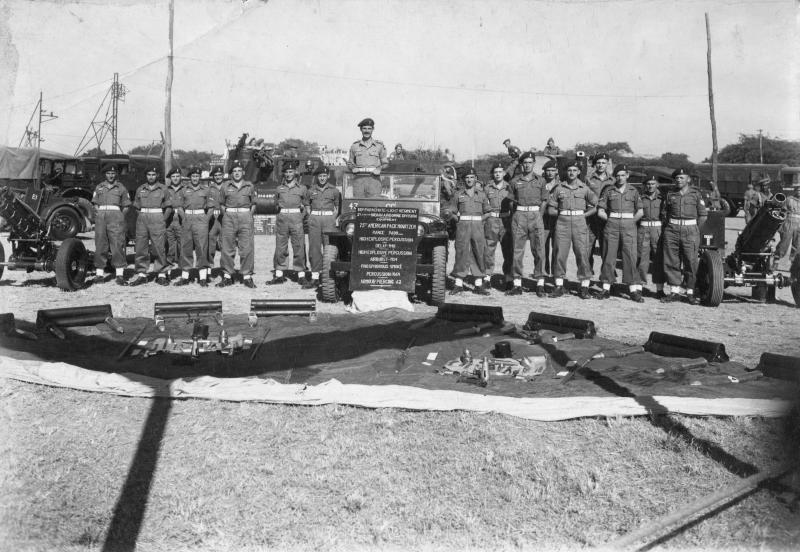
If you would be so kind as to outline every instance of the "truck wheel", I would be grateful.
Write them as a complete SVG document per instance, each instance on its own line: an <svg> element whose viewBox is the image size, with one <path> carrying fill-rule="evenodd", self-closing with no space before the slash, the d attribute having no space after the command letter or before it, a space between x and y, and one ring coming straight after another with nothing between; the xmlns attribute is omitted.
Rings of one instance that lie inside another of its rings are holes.
<svg viewBox="0 0 800 552"><path fill-rule="evenodd" d="M79 232L81 228L81 222L78 213L69 207L61 207L56 209L51 215L48 221L50 229L50 237L56 240L64 240L75 237Z"/></svg>
<svg viewBox="0 0 800 552"><path fill-rule="evenodd" d="M438 306L445 302L446 290L446 273L447 249L445 245L438 245L433 248L433 272L431 282L431 305Z"/></svg>
<svg viewBox="0 0 800 552"><path fill-rule="evenodd" d="M722 258L718 251L712 250L704 250L701 255L698 270L697 285L701 300L704 305L716 307L722 302L724 289L724 270Z"/></svg>
<svg viewBox="0 0 800 552"><path fill-rule="evenodd" d="M324 246L323 257L323 266L320 275L321 291L323 301L333 303L337 302L340 298L337 287L336 277L331 271L331 264L338 259L339 253L338 246L331 244Z"/></svg>
<svg viewBox="0 0 800 552"><path fill-rule="evenodd" d="M800 308L800 254L796 254L790 270L791 284L791 289L794 300L797 307Z"/></svg>
<svg viewBox="0 0 800 552"><path fill-rule="evenodd" d="M65 240L59 247L56 255L55 264L56 281L59 288L66 291L74 291L79 289L83 286L89 261L89 255L83 243L79 240L75 238L70 238Z"/></svg>
<svg viewBox="0 0 800 552"><path fill-rule="evenodd" d="M5 260L5 254L4 249L2 243L0 243L0 262L4 262ZM0 278L2 278L2 275L5 267L2 265L0 265Z"/></svg>

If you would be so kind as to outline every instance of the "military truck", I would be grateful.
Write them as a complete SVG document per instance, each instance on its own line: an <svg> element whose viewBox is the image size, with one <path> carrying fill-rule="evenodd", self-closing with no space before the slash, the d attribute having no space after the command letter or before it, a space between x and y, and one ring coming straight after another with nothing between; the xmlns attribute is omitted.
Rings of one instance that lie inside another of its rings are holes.
<svg viewBox="0 0 800 552"><path fill-rule="evenodd" d="M800 179L800 167L791 167L785 164L744 164L718 163L717 168L717 185L723 198L729 203L731 207L729 216L736 216L743 207L745 193L748 183L755 183L766 177L770 177L770 192L777 193L791 194L792 185ZM701 163L694 165L694 171L699 177L700 190L711 190L710 182L712 178L712 163Z"/></svg>

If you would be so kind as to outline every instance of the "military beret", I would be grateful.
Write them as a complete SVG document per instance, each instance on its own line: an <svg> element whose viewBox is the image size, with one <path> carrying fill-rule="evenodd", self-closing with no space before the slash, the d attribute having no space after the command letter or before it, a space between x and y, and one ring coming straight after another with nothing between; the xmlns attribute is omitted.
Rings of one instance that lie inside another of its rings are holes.
<svg viewBox="0 0 800 552"><path fill-rule="evenodd" d="M299 164L299 160L292 159L288 159L283 162L282 167L282 171L285 171L291 169L297 169L297 168Z"/></svg>
<svg viewBox="0 0 800 552"><path fill-rule="evenodd" d="M593 158L593 163L595 163L599 160L604 160L609 161L609 156L605 153L597 153Z"/></svg>
<svg viewBox="0 0 800 552"><path fill-rule="evenodd" d="M160 172L160 168L156 165L152 165L147 167L146 166L145 173L147 173L154 172L158 174Z"/></svg>
<svg viewBox="0 0 800 552"><path fill-rule="evenodd" d="M316 169L315 174L316 175L324 174L329 175L330 171L328 167L324 165L322 165Z"/></svg>
<svg viewBox="0 0 800 552"><path fill-rule="evenodd" d="M551 159L547 162L543 166L542 170L553 169L558 169L557 165L555 161Z"/></svg>
<svg viewBox="0 0 800 552"><path fill-rule="evenodd" d="M565 167L567 169L574 167L580 169L580 166L577 160L572 160L568 161Z"/></svg>
<svg viewBox="0 0 800 552"><path fill-rule="evenodd" d="M103 163L101 171L104 172L108 172L112 171L117 172L118 170L117 165L113 163Z"/></svg>
<svg viewBox="0 0 800 552"><path fill-rule="evenodd" d="M647 184L651 182L658 184L658 179L656 175L652 174L648 174L643 182Z"/></svg>
<svg viewBox="0 0 800 552"><path fill-rule="evenodd" d="M174 174L176 174L181 175L181 171L180 169L176 167L177 168L173 168L167 173L166 177L170 177Z"/></svg>
<svg viewBox="0 0 800 552"><path fill-rule="evenodd" d="M527 159L535 159L535 157L533 153L529 151L526 151L519 156L519 162L523 162Z"/></svg>
<svg viewBox="0 0 800 552"><path fill-rule="evenodd" d="M464 177L472 175L473 176L477 176L477 174L474 168L473 167L469 167L465 169L464 173Z"/></svg>
<svg viewBox="0 0 800 552"><path fill-rule="evenodd" d="M357 126L360 128L364 126L375 126L374 120L370 118L365 118L359 122Z"/></svg>
<svg viewBox="0 0 800 552"><path fill-rule="evenodd" d="M212 169L211 174L212 176L215 175L219 174L224 175L224 172L221 166L217 166Z"/></svg>
<svg viewBox="0 0 800 552"><path fill-rule="evenodd" d="M680 175L687 175L689 174L687 170L685 168L681 167L673 171L672 176L673 179L677 178Z"/></svg>
<svg viewBox="0 0 800 552"><path fill-rule="evenodd" d="M617 176L618 173L623 171L625 172L629 172L629 171L628 167L624 164L620 164L616 165L613 171L613 176Z"/></svg>
<svg viewBox="0 0 800 552"><path fill-rule="evenodd" d="M494 172L494 170L499 169L505 170L505 168L502 163L498 162L497 162L493 164L492 165L490 169L490 173Z"/></svg>
<svg viewBox="0 0 800 552"><path fill-rule="evenodd" d="M231 163L230 170L232 171L235 169L240 169L244 170L244 166L241 161L237 160L235 160Z"/></svg>
<svg viewBox="0 0 800 552"><path fill-rule="evenodd" d="M508 138L506 139L502 142L505 146L506 143L510 143L512 141Z"/></svg>
<svg viewBox="0 0 800 552"><path fill-rule="evenodd" d="M395 149L399 147L402 148L402 144L401 143L397 143L395 146Z"/></svg>
<svg viewBox="0 0 800 552"><path fill-rule="evenodd" d="M760 179L757 183L763 185L771 183L771 180L769 176L767 176L765 177Z"/></svg>
<svg viewBox="0 0 800 552"><path fill-rule="evenodd" d="M199 167L190 167L187 172L187 176L190 176L194 174L201 175L201 171Z"/></svg>

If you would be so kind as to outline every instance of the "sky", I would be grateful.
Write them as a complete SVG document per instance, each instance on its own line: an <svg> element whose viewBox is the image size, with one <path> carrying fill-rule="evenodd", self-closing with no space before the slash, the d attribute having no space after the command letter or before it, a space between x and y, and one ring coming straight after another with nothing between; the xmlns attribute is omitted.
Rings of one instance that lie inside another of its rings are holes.
<svg viewBox="0 0 800 552"><path fill-rule="evenodd" d="M289 136L345 149L360 136L356 124L366 116L376 120L375 136L391 148L400 141L407 148L449 147L461 161L476 155L502 152L505 137L522 148L542 148L551 135L563 149L580 142L628 141L636 154L687 153L695 163L710 155L712 147L707 81L705 13L710 14L714 94L719 146L735 142L741 132L800 140L800 4L795 0L721 1L612 0L608 1L506 0L175 0L172 149L224 151L225 142L245 132L275 143ZM89 0L76 2L7 0L0 4L0 141L16 147L42 90L45 110L59 117L43 125L44 148L73 154L117 72L128 93L119 109L119 140L122 150L157 140L163 130L168 46L168 0Z"/></svg>

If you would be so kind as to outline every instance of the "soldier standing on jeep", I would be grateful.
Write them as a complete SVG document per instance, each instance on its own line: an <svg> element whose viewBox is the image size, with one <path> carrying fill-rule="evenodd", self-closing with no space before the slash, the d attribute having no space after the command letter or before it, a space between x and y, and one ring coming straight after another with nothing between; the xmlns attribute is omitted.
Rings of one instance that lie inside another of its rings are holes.
<svg viewBox="0 0 800 552"><path fill-rule="evenodd" d="M374 127L374 121L370 118L364 118L358 125L362 134L362 138L351 145L347 162L347 166L355 176L353 184L353 196L362 198L377 197L381 195L382 185L380 179L381 170L387 167L389 162L385 146L382 142L372 138Z"/></svg>

